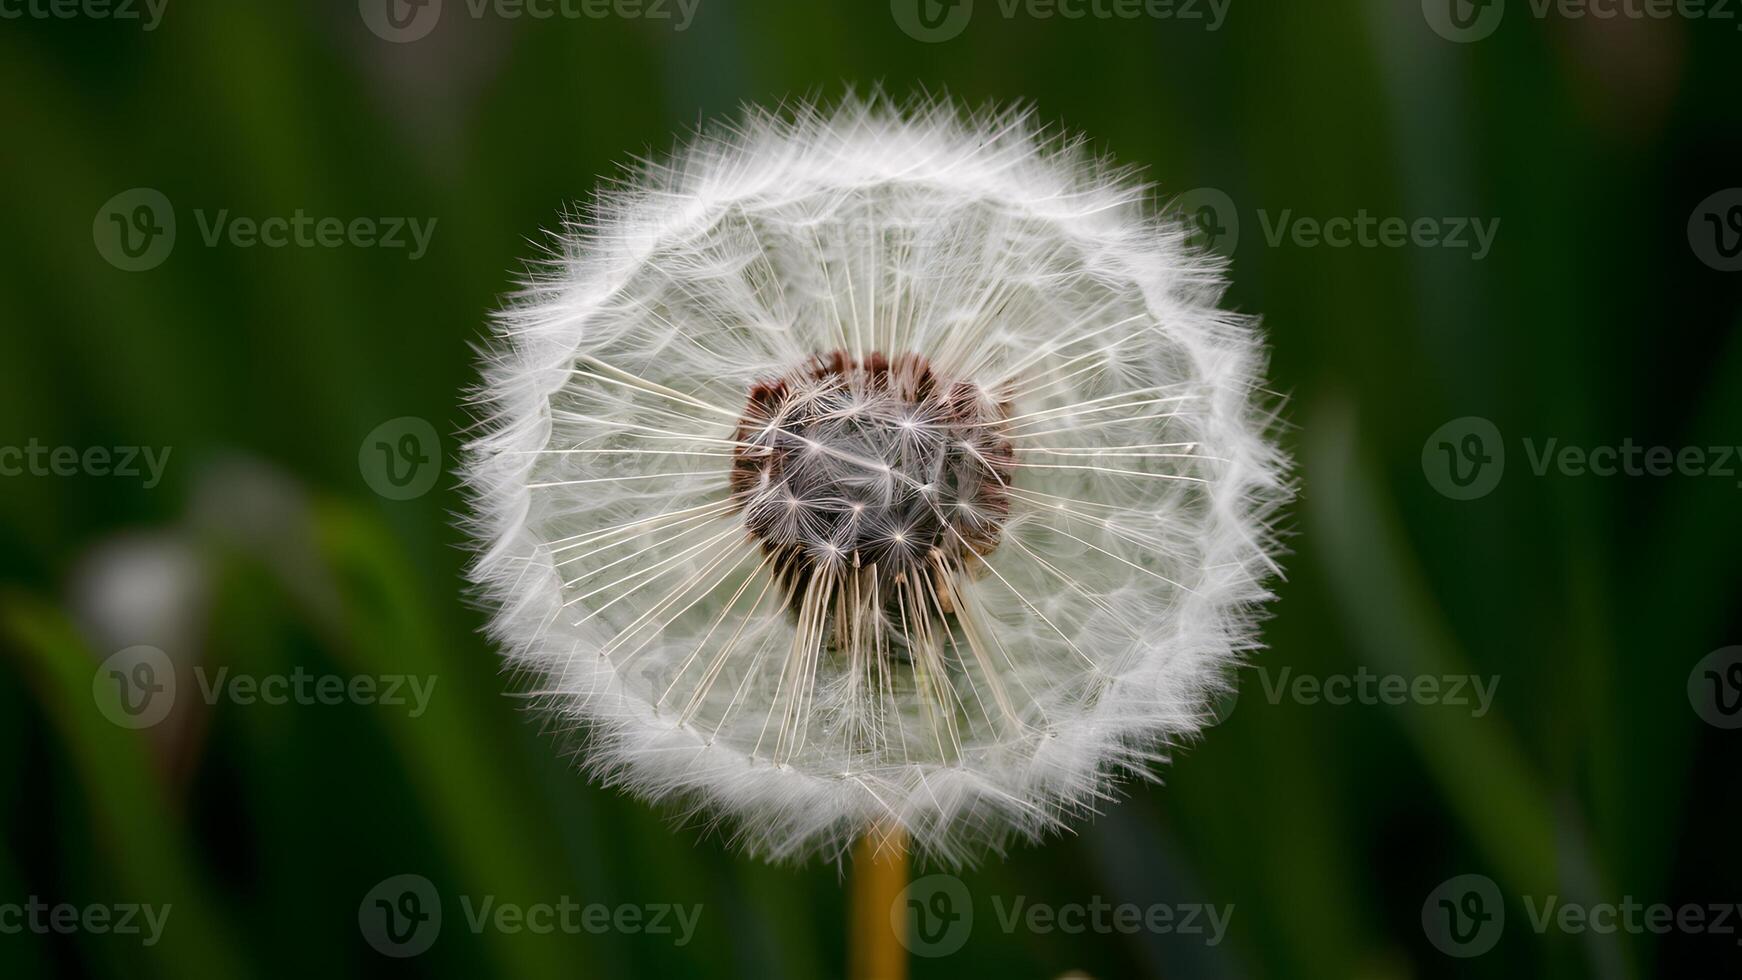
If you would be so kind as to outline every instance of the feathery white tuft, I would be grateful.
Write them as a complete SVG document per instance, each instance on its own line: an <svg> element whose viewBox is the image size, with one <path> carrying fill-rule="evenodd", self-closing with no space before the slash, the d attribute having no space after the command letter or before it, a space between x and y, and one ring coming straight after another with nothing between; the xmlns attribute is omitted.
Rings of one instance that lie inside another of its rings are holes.
<svg viewBox="0 0 1742 980"><path fill-rule="evenodd" d="M1255 647L1255 620L1274 566L1273 512L1289 491L1260 388L1264 353L1251 320L1220 310L1221 264L1189 248L1184 227L1149 210L1144 187L1070 141L1038 132L1023 109L967 115L943 101L902 108L876 99L747 115L623 179L559 236L560 252L500 317L480 392L483 432L466 451L480 585L510 664L533 679L536 703L587 735L586 764L609 783L729 825L746 849L777 860L836 854L868 828L900 824L921 854L953 865L1017 836L1038 837L1110 800L1120 774L1150 775L1172 745L1200 731L1241 656Z"/></svg>

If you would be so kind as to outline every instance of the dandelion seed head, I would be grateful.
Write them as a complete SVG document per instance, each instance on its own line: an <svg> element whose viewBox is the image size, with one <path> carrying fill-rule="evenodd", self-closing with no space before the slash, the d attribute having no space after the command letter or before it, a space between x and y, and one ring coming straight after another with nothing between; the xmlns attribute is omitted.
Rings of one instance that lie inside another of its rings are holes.
<svg viewBox="0 0 1742 980"><path fill-rule="evenodd" d="M778 860L836 854L871 825L901 824L921 854L951 864L1064 827L1112 799L1120 775L1151 776L1172 746L1199 733L1232 668L1252 649L1276 549L1273 515L1290 490L1261 383L1263 356L1253 322L1220 309L1221 265L1188 248L1182 224L1152 211L1142 185L1017 109L968 114L945 101L898 106L879 98L748 113L628 175L557 235L556 253L501 315L478 396L482 433L466 450L479 556L472 575L493 610L490 629L543 708L586 734L585 764L604 781L718 824L749 850Z"/></svg>

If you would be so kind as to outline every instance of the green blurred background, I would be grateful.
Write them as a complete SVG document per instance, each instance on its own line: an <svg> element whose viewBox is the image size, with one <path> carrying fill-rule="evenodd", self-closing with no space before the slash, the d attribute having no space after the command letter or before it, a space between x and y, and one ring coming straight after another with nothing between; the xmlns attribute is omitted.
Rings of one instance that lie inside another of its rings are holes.
<svg viewBox="0 0 1742 980"><path fill-rule="evenodd" d="M1742 901L1737 731L1701 719L1698 663L1741 637L1738 477L1535 474L1525 444L1710 446L1742 443L1742 277L1700 240L1701 209L1730 220L1742 179L1735 19L1538 16L1527 3L1459 9L1477 37L1454 41L1438 0L1235 0L1218 15L1202 0L1169 16L1049 18L989 1L929 34L905 1L701 0L684 28L680 7L534 20L451 0L424 38L386 41L370 1L170 0L158 23L49 15L9 0L0 30L0 447L168 447L161 481L97 474L0 476L0 903L171 904L160 943L93 931L0 933L0 976L842 976L846 961L844 885L837 867L769 868L574 773L570 745L524 711L464 596L452 465L483 324L557 215L625 161L739 105L882 86L893 95L945 91L968 102L1023 100L1145 172L1165 197L1215 188L1214 246L1233 254L1230 305L1264 316L1301 486L1287 566L1262 655L1208 737L1077 834L963 871L976 922L959 953L913 959L914 976L1403 977L1455 975L1734 976L1737 934L1536 931L1529 912L1544 901L1700 905ZM468 929L459 896L509 903L702 904L694 940L627 932L537 935ZM193 670L436 679L426 712L371 703L272 706L200 698ZM208 246L200 227L227 215L435 220L428 248ZM1234 905L1226 936L1004 929L996 912L1019 896L1031 904ZM1355 215L1500 222L1492 247L1334 247L1266 234L1278 221ZM442 897L444 927L422 956L384 957L358 924L372 888L398 874L422 875ZM1281 687L1361 673L1498 682L1491 711L1442 703L1331 705ZM1441 883L1468 873L1494 881L1506 918L1491 950L1457 959L1436 946L1422 912ZM1436 429L1470 415L1490 420L1505 441L1505 474L1487 495L1461 501L1435 490ZM179 684L167 718L140 730L113 723L100 663L139 644L165 651ZM126 272L102 243L116 194L158 190L178 222L173 248L153 269ZM377 426L410 416L432 425L447 469L429 492L403 500L370 462Z"/></svg>

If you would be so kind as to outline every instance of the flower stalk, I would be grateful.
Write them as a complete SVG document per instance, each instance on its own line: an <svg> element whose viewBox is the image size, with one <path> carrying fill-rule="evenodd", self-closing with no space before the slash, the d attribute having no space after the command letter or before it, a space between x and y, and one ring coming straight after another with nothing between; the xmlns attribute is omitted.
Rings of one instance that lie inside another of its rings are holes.
<svg viewBox="0 0 1742 980"><path fill-rule="evenodd" d="M851 922L849 976L853 980L906 980L908 975L906 950L903 938L896 930L906 926L905 909L898 914L894 907L908 883L909 865L907 835L899 826L875 829L860 839L855 848L849 913Z"/></svg>

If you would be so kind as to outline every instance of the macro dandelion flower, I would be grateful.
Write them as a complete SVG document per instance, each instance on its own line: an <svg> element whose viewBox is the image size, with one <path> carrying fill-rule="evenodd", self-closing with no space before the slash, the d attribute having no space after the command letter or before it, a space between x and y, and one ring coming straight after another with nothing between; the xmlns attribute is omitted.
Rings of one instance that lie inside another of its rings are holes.
<svg viewBox="0 0 1742 980"><path fill-rule="evenodd" d="M747 115L627 175L559 235L558 251L501 315L479 394L482 433L467 449L479 586L494 610L492 629L540 705L587 736L584 759L607 782L727 824L744 847L774 859L836 854L872 825L903 829L919 852L953 864L1015 836L1038 837L1107 801L1120 774L1150 774L1171 746L1197 732L1253 636L1275 545L1271 517L1287 490L1260 384L1264 356L1251 321L1219 309L1221 265L1188 247L1185 229L1146 208L1146 188L1072 141L1038 131L1022 109L967 115L941 101L904 108L876 99Z"/></svg>

